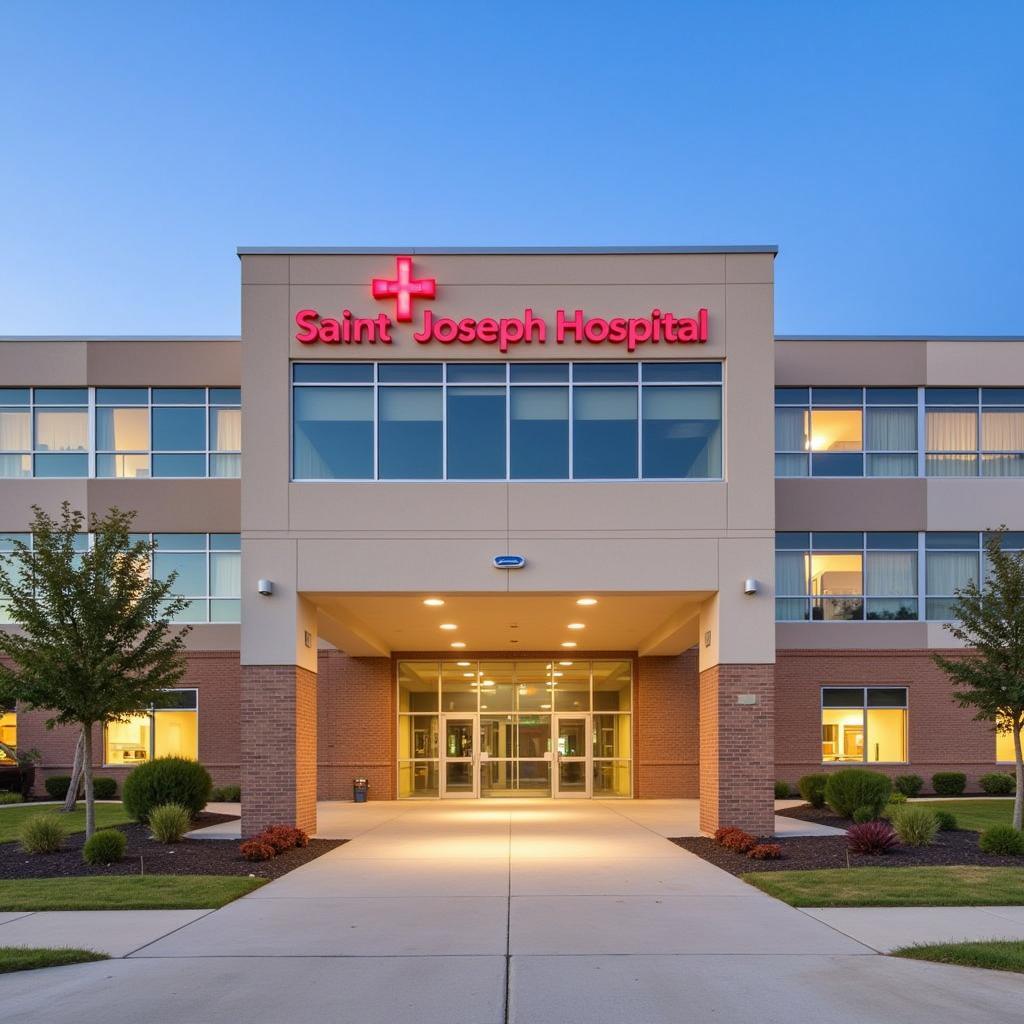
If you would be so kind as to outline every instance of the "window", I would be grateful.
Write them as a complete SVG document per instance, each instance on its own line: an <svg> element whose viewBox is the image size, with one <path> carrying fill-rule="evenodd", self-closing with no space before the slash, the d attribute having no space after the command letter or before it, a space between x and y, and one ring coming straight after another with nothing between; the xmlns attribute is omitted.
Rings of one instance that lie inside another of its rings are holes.
<svg viewBox="0 0 1024 1024"><path fill-rule="evenodd" d="M951 621L956 590L974 581L988 577L987 556L984 550L985 534L976 532L936 531L925 534L926 568L926 615L929 620ZM1010 531L1003 535L1002 544L1004 550L1016 552L1024 550L1024 531Z"/></svg>
<svg viewBox="0 0 1024 1024"><path fill-rule="evenodd" d="M1016 758L1014 738L1011 732L998 731L996 734L996 762L1011 762L1015 763Z"/></svg>
<svg viewBox="0 0 1024 1024"><path fill-rule="evenodd" d="M776 477L824 476L828 477L891 476L917 476L917 388L885 388L781 387L776 389Z"/></svg>
<svg viewBox="0 0 1024 1024"><path fill-rule="evenodd" d="M173 592L190 599L188 606L175 620L182 623L239 623L241 604L241 558L239 534L159 533L133 535L137 539L153 540L157 546L153 559L152 571L157 579L167 579L171 572L178 573ZM19 540L31 547L33 537L27 534L0 534L0 558L14 550L14 541ZM86 551L90 543L90 535L82 534L77 539L79 550ZM10 621L6 608L0 605L0 625Z"/></svg>
<svg viewBox="0 0 1024 1024"><path fill-rule="evenodd" d="M907 689L900 687L823 687L821 693L821 734L823 762L884 762L895 763L907 761Z"/></svg>
<svg viewBox="0 0 1024 1024"><path fill-rule="evenodd" d="M198 692L194 689L168 689L159 703L124 719L107 723L104 732L104 763L109 766L138 764L156 757L173 756L198 760Z"/></svg>
<svg viewBox="0 0 1024 1024"><path fill-rule="evenodd" d="M1019 477L1024 476L1024 388L954 388L926 388L926 426L927 442L926 475L938 477Z"/></svg>
<svg viewBox="0 0 1024 1024"><path fill-rule="evenodd" d="M293 365L293 480L599 480L640 479L701 480L722 478L722 379L721 363L504 363L340 364L300 363Z"/></svg>
<svg viewBox="0 0 1024 1024"><path fill-rule="evenodd" d="M0 710L0 759L0 763L10 763L16 760L12 755L16 753L17 747L17 714L14 708Z"/></svg>
<svg viewBox="0 0 1024 1024"><path fill-rule="evenodd" d="M776 621L875 621L914 620L918 618L918 537L916 533L817 532L777 533L776 538Z"/></svg>

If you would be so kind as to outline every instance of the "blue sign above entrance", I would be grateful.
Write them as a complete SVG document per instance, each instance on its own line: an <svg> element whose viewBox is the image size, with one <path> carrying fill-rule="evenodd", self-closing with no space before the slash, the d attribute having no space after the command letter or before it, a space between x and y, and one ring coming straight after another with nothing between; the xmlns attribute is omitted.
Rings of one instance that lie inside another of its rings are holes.
<svg viewBox="0 0 1024 1024"><path fill-rule="evenodd" d="M509 554L494 556L493 561L494 567L500 569L519 569L525 566L526 560L524 556L518 555Z"/></svg>

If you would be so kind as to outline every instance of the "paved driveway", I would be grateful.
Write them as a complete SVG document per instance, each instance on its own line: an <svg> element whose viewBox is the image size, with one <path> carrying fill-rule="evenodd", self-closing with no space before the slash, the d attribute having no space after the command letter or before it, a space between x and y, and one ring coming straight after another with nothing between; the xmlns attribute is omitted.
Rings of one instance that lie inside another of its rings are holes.
<svg viewBox="0 0 1024 1024"><path fill-rule="evenodd" d="M684 801L525 802L329 805L323 808L320 833L351 836L353 841L251 895L138 948L126 959L0 979L0 995L7 1015L61 1024L109 1022L112 1005L129 1005L150 1024L225 1024L241 1020L329 1022L447 1024L677 1022L681 1020L838 1021L938 1024L1007 1019L1019 1013L1024 985L1017 977L884 958L831 925L773 900L666 841L662 836L679 832Z"/></svg>

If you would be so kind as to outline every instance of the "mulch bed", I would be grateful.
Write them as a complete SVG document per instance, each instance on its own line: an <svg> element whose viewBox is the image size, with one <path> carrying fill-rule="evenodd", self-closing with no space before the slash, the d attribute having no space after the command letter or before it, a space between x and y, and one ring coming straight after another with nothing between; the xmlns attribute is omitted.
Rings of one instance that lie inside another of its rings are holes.
<svg viewBox="0 0 1024 1024"><path fill-rule="evenodd" d="M62 850L53 854L26 855L16 842L0 844L0 879L112 875L165 874L248 875L271 879L279 877L319 857L348 841L311 839L306 847L293 849L264 862L248 862L239 854L240 840L186 839L176 844L161 844L151 838L147 827L139 824L115 826L128 837L125 858L119 863L106 866L91 866L83 862L81 851L85 840L84 833L68 836ZM233 816L203 812L192 826L197 828L237 819Z"/></svg>
<svg viewBox="0 0 1024 1024"><path fill-rule="evenodd" d="M934 845L923 847L899 846L886 855L867 856L848 853L846 836L834 836L776 838L764 841L776 843L782 848L782 857L775 860L754 860L725 848L707 837L682 837L669 840L734 875L752 872L857 867L973 866L1004 867L1024 867L1024 856L996 856L983 853L978 846L979 832L964 830L938 832ZM807 804L783 810L776 810L776 814L846 830L853 822L835 815L829 808L816 809Z"/></svg>

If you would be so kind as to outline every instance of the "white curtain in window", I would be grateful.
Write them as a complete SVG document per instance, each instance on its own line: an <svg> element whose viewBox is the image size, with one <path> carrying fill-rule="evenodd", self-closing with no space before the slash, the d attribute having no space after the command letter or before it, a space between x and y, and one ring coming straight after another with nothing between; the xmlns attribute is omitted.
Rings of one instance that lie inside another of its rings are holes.
<svg viewBox="0 0 1024 1024"><path fill-rule="evenodd" d="M982 448L987 451L1006 451L1015 452L1024 451L1024 412L1016 411L985 411L982 415Z"/></svg>
<svg viewBox="0 0 1024 1024"><path fill-rule="evenodd" d="M972 411L927 411L926 416L927 442L928 451L960 452L977 450L977 414Z"/></svg>
<svg viewBox="0 0 1024 1024"><path fill-rule="evenodd" d="M88 451L88 412L84 410L36 410L36 450L41 451Z"/></svg>
<svg viewBox="0 0 1024 1024"><path fill-rule="evenodd" d="M775 436L776 452L802 452L807 450L807 411L800 408L776 408L775 413Z"/></svg>
<svg viewBox="0 0 1024 1024"><path fill-rule="evenodd" d="M1018 454L1002 454L1000 455L986 455L982 457L982 475L993 477L1024 477L1024 455Z"/></svg>
<svg viewBox="0 0 1024 1024"><path fill-rule="evenodd" d="M799 551L778 551L776 555L776 593L780 595L791 596L808 594L806 578L807 566L807 557L805 552Z"/></svg>
<svg viewBox="0 0 1024 1024"><path fill-rule="evenodd" d="M0 451L26 451L31 449L30 414L26 411L1 411L0 416Z"/></svg>
<svg viewBox="0 0 1024 1024"><path fill-rule="evenodd" d="M917 475L917 454L878 454L870 453L867 458L867 475L879 477L900 477Z"/></svg>
<svg viewBox="0 0 1024 1024"><path fill-rule="evenodd" d="M977 455L949 454L939 455L929 454L926 458L926 475L930 477L969 477L977 475Z"/></svg>
<svg viewBox="0 0 1024 1024"><path fill-rule="evenodd" d="M932 551L927 553L926 562L926 585L928 594L940 596L952 596L957 588L963 586L969 581L977 578L979 554L972 552Z"/></svg>
<svg viewBox="0 0 1024 1024"><path fill-rule="evenodd" d="M241 450L241 409L222 409L214 408L211 413L213 420L211 435L212 439L211 450L232 452Z"/></svg>
<svg viewBox="0 0 1024 1024"><path fill-rule="evenodd" d="M867 442L866 446L869 451L915 451L917 447L917 410L909 408L868 408L867 413L866 438Z"/></svg>
<svg viewBox="0 0 1024 1024"><path fill-rule="evenodd" d="M210 595L216 597L240 597L241 591L241 565L239 552L213 552L210 556Z"/></svg>
<svg viewBox="0 0 1024 1024"><path fill-rule="evenodd" d="M866 570L866 593L875 596L915 596L917 592L917 556L915 552L891 551L869 551L867 555Z"/></svg>

